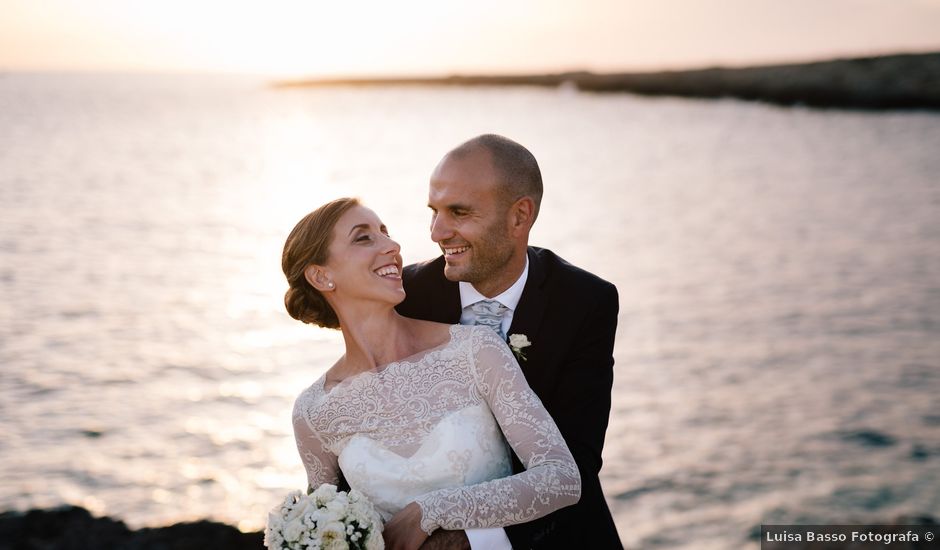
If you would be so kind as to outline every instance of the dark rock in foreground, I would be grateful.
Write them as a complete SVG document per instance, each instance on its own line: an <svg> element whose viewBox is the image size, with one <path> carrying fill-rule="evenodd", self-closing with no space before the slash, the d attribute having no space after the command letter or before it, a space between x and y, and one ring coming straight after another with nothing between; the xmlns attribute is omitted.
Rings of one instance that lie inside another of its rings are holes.
<svg viewBox="0 0 940 550"><path fill-rule="evenodd" d="M207 521L181 523L159 528L148 528L132 531L123 522L108 518L95 518L85 509L78 507L64 507L48 510L33 510L26 512L7 512L0 514L0 550L198 550L215 549L238 550L263 550L263 533L243 533L229 525Z"/></svg>
<svg viewBox="0 0 940 550"><path fill-rule="evenodd" d="M662 95L708 98L727 97L786 105L863 109L940 109L940 52L845 59L799 64L778 65L744 68L711 68L695 70L639 73L618 73L600 74L581 72L535 75L483 76L453 76L442 78L380 78L311 80L279 83L278 87L315 87L345 85L399 85L516 86L521 85L555 87L569 84L584 92L627 92L651 96Z"/></svg>

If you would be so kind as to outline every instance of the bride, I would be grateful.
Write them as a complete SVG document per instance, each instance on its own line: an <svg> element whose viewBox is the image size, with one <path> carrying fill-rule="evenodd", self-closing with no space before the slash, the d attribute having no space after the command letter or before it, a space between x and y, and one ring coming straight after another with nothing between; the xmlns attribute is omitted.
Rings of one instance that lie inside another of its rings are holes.
<svg viewBox="0 0 940 550"><path fill-rule="evenodd" d="M297 398L292 415L296 441L312 489L324 483L337 483L340 476L370 499L386 522L383 535L390 548L418 548L434 530L498 527L527 522L577 502L581 494L579 471L555 424L526 382L509 347L492 329L482 326L447 325L402 317L393 308L405 298L401 277L402 264L399 245L392 239L376 214L354 199L344 198L327 203L302 219L287 237L281 263L290 286L284 302L292 318L343 331L345 354ZM512 476L508 443L527 469Z"/></svg>

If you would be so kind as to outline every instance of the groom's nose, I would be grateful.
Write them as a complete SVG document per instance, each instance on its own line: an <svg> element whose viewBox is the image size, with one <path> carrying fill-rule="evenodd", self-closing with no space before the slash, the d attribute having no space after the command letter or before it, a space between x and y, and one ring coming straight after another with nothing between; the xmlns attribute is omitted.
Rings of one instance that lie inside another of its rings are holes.
<svg viewBox="0 0 940 550"><path fill-rule="evenodd" d="M432 216L431 227L431 239L435 242L440 242L450 238L453 236L453 230L445 215L437 213Z"/></svg>

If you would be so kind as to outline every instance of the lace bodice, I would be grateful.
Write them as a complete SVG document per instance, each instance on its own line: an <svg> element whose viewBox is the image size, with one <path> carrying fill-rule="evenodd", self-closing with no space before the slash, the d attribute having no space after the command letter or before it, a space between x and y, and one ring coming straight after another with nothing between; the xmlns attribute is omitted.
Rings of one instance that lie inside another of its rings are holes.
<svg viewBox="0 0 940 550"><path fill-rule="evenodd" d="M421 528L429 534L438 528L455 529L497 527L526 522L578 501L581 480L575 463L557 427L527 383L507 345L489 328L453 325L448 342L414 357L348 378L328 391L324 388L325 376L306 389L295 402L293 420L296 440L311 487L338 481L340 467L351 486L367 494L386 519L414 500L422 510ZM506 442L511 446L527 470L512 476Z"/></svg>

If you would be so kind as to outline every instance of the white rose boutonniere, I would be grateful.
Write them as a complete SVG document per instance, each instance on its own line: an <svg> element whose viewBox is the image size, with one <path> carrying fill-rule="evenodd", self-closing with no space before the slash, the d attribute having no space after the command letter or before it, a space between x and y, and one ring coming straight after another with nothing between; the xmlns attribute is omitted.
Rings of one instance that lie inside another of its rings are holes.
<svg viewBox="0 0 940 550"><path fill-rule="evenodd" d="M524 352L524 348L528 347L532 344L525 334L513 334L509 336L509 346L516 357L518 361L525 361L526 357Z"/></svg>

